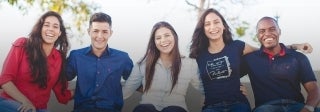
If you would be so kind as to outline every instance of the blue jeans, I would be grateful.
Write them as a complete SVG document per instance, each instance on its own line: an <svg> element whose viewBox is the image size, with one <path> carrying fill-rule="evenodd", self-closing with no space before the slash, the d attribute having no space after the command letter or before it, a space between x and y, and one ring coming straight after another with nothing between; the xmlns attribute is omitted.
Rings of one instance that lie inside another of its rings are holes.
<svg viewBox="0 0 320 112"><path fill-rule="evenodd" d="M275 100L267 102L260 106L255 108L253 111L254 112L300 112L300 110L304 108L304 104L299 102L294 101L294 100L285 99L281 99L279 100ZM319 108L316 108L314 112L318 112L320 111Z"/></svg>
<svg viewBox="0 0 320 112"><path fill-rule="evenodd" d="M8 99L2 98L4 97L0 97L0 112L19 112L18 109L21 105L20 103L14 100ZM35 111L40 112L50 112L46 109L38 109Z"/></svg>
<svg viewBox="0 0 320 112"><path fill-rule="evenodd" d="M156 110L157 109L153 106L155 105L149 104L140 104L132 111L135 112L187 112L184 108L177 106L169 106L164 108L160 111Z"/></svg>
<svg viewBox="0 0 320 112"><path fill-rule="evenodd" d="M98 108L94 107L96 108L79 108L72 111L73 112L121 112L119 110L111 109Z"/></svg>
<svg viewBox="0 0 320 112"><path fill-rule="evenodd" d="M249 103L247 102L242 102L238 101L234 102L222 101L224 102L214 104L212 105L207 105L203 107L202 112L251 112L251 108Z"/></svg>

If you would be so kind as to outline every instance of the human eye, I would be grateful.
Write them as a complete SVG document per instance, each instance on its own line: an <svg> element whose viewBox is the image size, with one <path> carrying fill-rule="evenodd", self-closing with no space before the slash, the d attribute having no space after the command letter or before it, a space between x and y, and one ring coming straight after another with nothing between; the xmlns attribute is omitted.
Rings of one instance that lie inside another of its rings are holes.
<svg viewBox="0 0 320 112"><path fill-rule="evenodd" d="M270 32L272 32L276 31L276 28L270 28Z"/></svg>
<svg viewBox="0 0 320 112"><path fill-rule="evenodd" d="M48 27L49 27L49 23L44 23L43 26Z"/></svg>
<svg viewBox="0 0 320 112"><path fill-rule="evenodd" d="M209 26L210 24L211 23L207 22L203 25L205 26Z"/></svg>
<svg viewBox="0 0 320 112"><path fill-rule="evenodd" d="M59 29L61 27L59 25L55 25L53 26L55 29Z"/></svg>
<svg viewBox="0 0 320 112"><path fill-rule="evenodd" d="M102 32L105 34L108 34L109 32L110 31L106 30Z"/></svg>
<svg viewBox="0 0 320 112"><path fill-rule="evenodd" d="M261 34L265 33L265 30L258 30L258 33Z"/></svg>
<svg viewBox="0 0 320 112"><path fill-rule="evenodd" d="M161 36L155 36L155 40L157 40L161 39Z"/></svg>

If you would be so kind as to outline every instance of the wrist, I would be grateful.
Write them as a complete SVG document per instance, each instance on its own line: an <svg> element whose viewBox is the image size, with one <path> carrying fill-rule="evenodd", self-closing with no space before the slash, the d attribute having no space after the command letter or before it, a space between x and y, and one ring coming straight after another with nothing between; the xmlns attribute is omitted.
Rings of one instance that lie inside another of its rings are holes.
<svg viewBox="0 0 320 112"><path fill-rule="evenodd" d="M291 46L290 44L290 49L297 50L297 49L293 43Z"/></svg>
<svg viewBox="0 0 320 112"><path fill-rule="evenodd" d="M315 112L314 111L315 108L313 106L309 105L305 105L304 108L311 112Z"/></svg>

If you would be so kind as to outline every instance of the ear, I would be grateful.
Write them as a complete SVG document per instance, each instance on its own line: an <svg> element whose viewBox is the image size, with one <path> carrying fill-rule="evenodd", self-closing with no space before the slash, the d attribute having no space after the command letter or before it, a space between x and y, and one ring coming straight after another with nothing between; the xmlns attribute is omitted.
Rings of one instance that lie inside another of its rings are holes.
<svg viewBox="0 0 320 112"><path fill-rule="evenodd" d="M109 38L112 36L113 32L112 28L110 31L110 35Z"/></svg>
<svg viewBox="0 0 320 112"><path fill-rule="evenodd" d="M58 37L62 36L61 35L61 32L60 30Z"/></svg>
<svg viewBox="0 0 320 112"><path fill-rule="evenodd" d="M88 35L90 35L90 28L88 28L87 31Z"/></svg>
<svg viewBox="0 0 320 112"><path fill-rule="evenodd" d="M281 29L279 27L279 35L281 35Z"/></svg>

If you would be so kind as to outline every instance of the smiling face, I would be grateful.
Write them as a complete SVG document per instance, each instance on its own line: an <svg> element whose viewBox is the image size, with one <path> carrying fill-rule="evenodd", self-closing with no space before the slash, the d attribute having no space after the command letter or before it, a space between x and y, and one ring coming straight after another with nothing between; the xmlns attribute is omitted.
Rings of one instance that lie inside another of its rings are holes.
<svg viewBox="0 0 320 112"><path fill-rule="evenodd" d="M44 44L47 44L54 45L55 42L61 34L60 28L60 24L58 18L57 18L54 16L47 16L49 17L45 18L44 23L41 30L41 34L43 41Z"/></svg>
<svg viewBox="0 0 320 112"><path fill-rule="evenodd" d="M105 22L92 22L92 23L88 31L89 33L90 38L91 36L91 43L93 50L100 50L98 51L104 50L107 46L108 40L111 36L112 34L111 25L110 27L109 23Z"/></svg>
<svg viewBox="0 0 320 112"><path fill-rule="evenodd" d="M225 28L222 21L220 17L214 13L210 13L205 17L204 26L205 34L208 38L209 40L222 39L223 31Z"/></svg>
<svg viewBox="0 0 320 112"><path fill-rule="evenodd" d="M174 37L172 33L169 28L164 27L159 28L155 33L155 37L154 35L155 41L155 43L157 48L160 52L160 55L165 54L170 54L174 46L175 42Z"/></svg>
<svg viewBox="0 0 320 112"><path fill-rule="evenodd" d="M260 43L267 49L272 49L276 47L279 43L279 37L281 33L280 29L277 24L276 21L270 18L266 18L259 21L257 27L257 36Z"/></svg>

